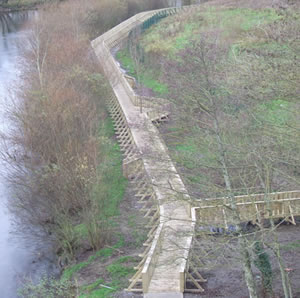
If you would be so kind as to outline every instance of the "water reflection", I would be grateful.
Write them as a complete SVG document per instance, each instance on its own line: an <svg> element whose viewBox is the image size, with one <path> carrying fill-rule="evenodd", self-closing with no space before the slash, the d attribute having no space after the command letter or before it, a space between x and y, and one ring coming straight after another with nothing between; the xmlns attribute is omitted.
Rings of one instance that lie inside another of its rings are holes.
<svg viewBox="0 0 300 298"><path fill-rule="evenodd" d="M9 33L18 31L21 27L29 18L29 16L33 13L31 12L25 11L27 12L9 13L1 13L0 16L0 25L1 31L3 36Z"/></svg>
<svg viewBox="0 0 300 298"><path fill-rule="evenodd" d="M21 29L28 19L34 16L35 12L30 12L26 12L10 13L0 13L0 68L3 66L4 62L17 55L16 50L17 52L16 43L17 39L22 35Z"/></svg>

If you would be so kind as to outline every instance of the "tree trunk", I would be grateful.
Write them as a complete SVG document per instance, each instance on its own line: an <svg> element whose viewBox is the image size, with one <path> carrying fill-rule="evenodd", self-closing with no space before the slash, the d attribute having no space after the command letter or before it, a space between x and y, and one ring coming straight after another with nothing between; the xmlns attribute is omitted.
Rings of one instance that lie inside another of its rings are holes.
<svg viewBox="0 0 300 298"><path fill-rule="evenodd" d="M251 256L249 252L247 242L245 238L241 233L240 220L235 201L234 195L232 191L231 183L227 165L226 160L226 150L223 145L222 139L220 134L220 130L216 114L214 123L217 142L220 155L223 173L223 177L226 185L226 189L230 198L231 203L231 207L233 211L233 218L237 231L242 237L239 237L239 241L240 253L242 255L244 275L246 284L248 289L250 298L258 298L256 290L256 285L251 266Z"/></svg>
<svg viewBox="0 0 300 298"><path fill-rule="evenodd" d="M251 266L251 258L250 254L248 250L246 239L243 236L241 241L242 247L243 265L245 279L249 293L249 297L252 298L258 298L256 290L256 286L255 281L253 277L253 274Z"/></svg>
<svg viewBox="0 0 300 298"><path fill-rule="evenodd" d="M264 178L259 170L257 163L255 163L259 179L260 179L261 186L265 189L266 193L264 197L264 200L266 204L266 209L269 213L270 222L271 226L272 229L271 229L275 242L274 252L276 256L279 265L284 295L285 298L293 298L292 291L289 279L288 274L285 270L285 268L283 260L281 256L280 249L280 247L277 234L276 235L275 229L276 229L274 221L272 217L272 210L270 205L270 201L267 194L271 192L270 179L270 165L266 164L264 165L265 171L266 174Z"/></svg>

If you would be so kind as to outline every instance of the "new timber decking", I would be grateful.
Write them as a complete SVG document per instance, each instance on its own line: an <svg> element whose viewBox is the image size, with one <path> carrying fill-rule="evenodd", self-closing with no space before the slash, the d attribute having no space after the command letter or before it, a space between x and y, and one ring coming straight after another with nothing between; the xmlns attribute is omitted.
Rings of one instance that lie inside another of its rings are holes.
<svg viewBox="0 0 300 298"><path fill-rule="evenodd" d="M142 287L145 297L183 297L185 276L188 256L194 230L194 224L191 218L191 207L188 201L187 191L170 158L166 147L159 135L157 128L153 125L150 115L160 113L159 109L164 110L164 106L150 101L140 113L139 100L117 64L111 54L111 49L123 41L134 27L154 15L158 11L151 11L138 14L122 23L93 41L92 44L105 74L109 80L120 108L120 116L123 120L123 126L127 126L131 130L124 140L125 144L129 140L134 143L135 151L131 158L127 156L124 162L124 172L130 173L140 161L146 173L147 178L154 192L160 215L158 228L153 236L153 240L147 253L143 265L140 269L140 274L136 275L134 282L142 281ZM132 146L131 142L128 146Z"/></svg>

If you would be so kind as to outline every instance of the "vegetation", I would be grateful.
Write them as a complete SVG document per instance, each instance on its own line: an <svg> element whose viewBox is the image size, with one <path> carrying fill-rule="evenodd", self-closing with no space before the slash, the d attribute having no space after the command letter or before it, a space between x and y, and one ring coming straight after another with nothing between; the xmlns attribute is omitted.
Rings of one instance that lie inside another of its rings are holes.
<svg viewBox="0 0 300 298"><path fill-rule="evenodd" d="M24 82L19 93L24 101L11 112L17 127L8 138L13 151L7 152L7 158L15 163L15 170L9 179L14 186L15 200L11 202L11 207L26 227L30 226L34 229L38 226L43 230L45 239L49 240L49 234L56 245L56 249L60 257L60 263L65 265L73 259L77 250L84 246L99 249L108 241L108 232L112 229L108 219L115 215L117 207L123 196L126 185L121 172L121 157L118 147L112 139L112 127L107 118L104 104L109 91L101 75L99 75L95 58L89 54L89 41L83 31L79 31L73 21L64 15L66 8L78 14L77 25L79 25L81 13L75 3L71 5L66 3L58 10L54 7L40 13L41 18L34 23L26 56L27 67L24 76ZM113 191L108 187L107 183L113 176L115 185ZM23 151L14 149L22 145Z"/></svg>
<svg viewBox="0 0 300 298"><path fill-rule="evenodd" d="M173 98L175 106L172 121L162 131L173 158L181 171L194 199L205 197L226 196L230 198L230 214L233 225L232 229L237 249L245 274L245 278L251 297L258 297L253 270L253 263L261 271L265 291L272 294L273 273L265 246L272 243L274 256L278 259L285 297L292 297L280 249L297 249L298 243L279 247L275 224L271 221L271 240L265 241L266 229L260 224L260 232L249 236L241 224L235 201L235 195L265 192L267 204L269 192L298 187L299 181L299 110L298 93L299 69L296 60L298 50L299 12L293 8L285 10L274 8L256 10L248 7L215 7L208 5L203 9L179 14L163 20L140 36L136 36L116 55L131 76L135 76L140 85L152 90L155 95ZM101 1L91 0L83 3L79 1L64 2L41 11L39 19L34 22L25 55L26 67L19 93L23 101L10 112L17 125L7 139L9 146L5 158L16 167L9 178L14 188L14 197L10 208L17 214L25 228L32 227L31 232L38 230L38 239L54 241L60 264L65 268L60 281L44 279L37 285L29 283L21 294L26 297L106 297L125 286L137 260L120 249L128 245L117 240L121 233L118 219L121 215L119 209L127 184L121 173L121 153L113 137L113 127L105 109L105 101L110 95L111 90L98 70L97 61L90 48L89 39L97 36L138 11L166 6L165 1ZM97 263L101 264L101 273L88 282L78 284L81 274L85 274ZM133 244L141 245L145 234L133 229ZM91 255L75 262L80 252L92 251ZM135 226L135 219L129 217L128 226Z"/></svg>
<svg viewBox="0 0 300 298"><path fill-rule="evenodd" d="M110 249L105 248L97 252L85 262L78 263L65 270L60 280L52 279L54 278L43 277L38 284L28 281L24 287L19 293L22 297L29 297L33 298L42 297L57 297L61 298L68 297L78 297L82 298L93 297L107 297L114 293L123 289L127 285L128 279L135 271L133 267L136 263L136 259L130 256L116 257L112 258L114 254L114 250L119 246L116 245ZM92 282L85 284L79 286L76 280L75 274L86 268L95 261L99 263L105 263L109 259L111 259L102 271L103 278L99 278Z"/></svg>
<svg viewBox="0 0 300 298"><path fill-rule="evenodd" d="M268 295L266 294L273 295L273 291L272 287L273 277L272 267L270 261L269 256L264 250L262 243L258 242L255 242L254 247L255 253L257 257L255 261L254 262L255 266L259 269L262 275L262 281L264 292L264 296Z"/></svg>
<svg viewBox="0 0 300 298"><path fill-rule="evenodd" d="M192 96L203 104L209 99L199 98L202 90L201 80L204 76L201 71L201 61L195 61L194 57L205 47L207 59L210 51L213 59L217 64L214 70L213 76L220 74L218 80L223 81L226 77L226 86L223 82L217 90L223 99L218 99L224 106L224 110L230 122L227 139L238 137L233 131L234 127L240 130L240 123L231 119L250 112L253 118L248 123L247 129L251 126L255 129L261 129L266 133L273 127L274 133L285 134L294 133L287 127L297 127L295 110L297 109L297 82L299 78L298 67L294 60L298 49L296 39L298 27L299 14L291 8L286 11L267 8L258 10L242 7L218 7L207 5L193 12L180 13L163 20L138 37L138 44L143 54L140 62L142 71L141 75L141 83L150 88L149 81L156 81L159 86L164 88L165 92L155 92L162 96L174 98L181 114L184 102L193 103L192 98L186 99ZM174 121L164 129L166 140L173 156L179 166L185 168L185 179L197 196L217 196L217 188L211 194L204 185L208 168L200 170L199 166L210 161L209 167L217 167L213 162L214 156L209 146L210 140L198 137L199 129L193 126L187 118L192 108L182 116L174 115ZM125 47L117 55L123 66L131 75L135 76L135 63L129 51ZM289 186L279 181L273 176L272 190L291 189L296 187L289 178ZM235 195L246 193L236 185ZM175 99L184 96L181 104ZM220 48L212 49L217 41ZM160 90L156 86L152 87L153 91ZM281 146L288 146L289 140L285 139L287 143ZM143 80L143 76L147 76L147 80ZM252 135L254 144L256 137ZM201 151L201 160L198 158ZM286 177L292 173L286 173ZM176 86L180 86L180 91Z"/></svg>
<svg viewBox="0 0 300 298"><path fill-rule="evenodd" d="M34 231L39 226L40 236L55 242L60 259L60 263L66 265L75 257L77 251L83 248L96 250L112 240L111 233L115 228L113 218L119 215L119 206L126 188L126 181L122 175L122 160L119 148L114 139L113 125L106 112L105 102L112 92L99 71L96 58L91 51L89 38L95 28L103 32L136 10L164 4L160 3L128 1L124 3L118 0L100 2L92 0L83 3L79 1L63 2L59 5L49 5L39 12L39 19L33 22L28 40L28 47L24 56L26 65L19 93L23 101L10 112L17 126L7 138L9 149L4 157L16 168L9 178L14 187L15 197L11 204L11 208L26 227L32 227ZM109 24L103 16L109 11ZM23 150L15 150L21 146Z"/></svg>
<svg viewBox="0 0 300 298"><path fill-rule="evenodd" d="M156 9L166 7L170 4L168 0L128 0L124 1L120 0L105 0L99 1L95 0L87 1L88 5L88 14L86 19L84 23L91 38L95 38L123 21L128 18L142 11Z"/></svg>
<svg viewBox="0 0 300 298"><path fill-rule="evenodd" d="M18 294L22 296L21 297L35 298L40 297L46 297L71 298L75 296L76 295L76 291L74 286L72 282L62 282L53 278L43 277L38 284L33 283L35 282L29 281L27 282L25 287Z"/></svg>
<svg viewBox="0 0 300 298"><path fill-rule="evenodd" d="M144 86L152 90L156 95L160 96L164 95L168 93L168 89L166 84L163 83L163 82L155 78L159 78L160 73L154 69L148 69L144 66L141 70L141 74L139 79L139 83ZM128 74L134 77L137 77L136 67L134 62L131 58L129 50L126 48L118 52L116 57L121 63L123 68L127 70Z"/></svg>
<svg viewBox="0 0 300 298"><path fill-rule="evenodd" d="M13 165L13 169L8 178L13 187L14 194L10 207L15 214L24 233L34 234L37 241L48 242L53 245L58 257L58 262L64 271L60 280L43 278L39 284L29 281L20 294L26 297L72 297L81 293L83 297L93 295L100 297L121 289L128 281L128 275L132 273L137 260L118 249L123 246L137 252L145 237L136 223L132 233L127 231L130 243L118 239L124 237L120 221L126 214L121 214L119 206L122 202L128 181L122 175L122 156L118 145L115 140L112 122L106 111L105 102L112 92L99 70L97 60L90 47L90 38L107 30L131 14L143 9L157 5L164 5L159 1L155 4L148 1L91 1L69 1L49 3L39 11L39 17L29 24L30 32L24 56L24 71L18 95L22 100L8 111L15 124L10 135L5 136L8 150L3 155L6 161ZM103 276L94 281L94 276L87 276L82 285L76 285L76 275L98 263L102 264ZM136 215L128 214L133 221L138 220ZM80 255L82 262L76 261Z"/></svg>
<svg viewBox="0 0 300 298"><path fill-rule="evenodd" d="M254 257L252 247L256 248L255 252L259 254L258 239L271 246L278 261L283 289L285 297L292 297L291 289L281 254L275 225L272 220L270 231L260 225L261 232L248 234L241 224L240 215L237 210L235 196L241 194L266 193L264 200L268 204L268 194L273 191L298 189L299 185L299 120L299 94L297 85L299 81L299 67L295 59L299 50L297 39L299 28L299 6L293 6L284 10L279 7L263 8L257 2L246 5L242 0L231 6L202 6L199 10L183 12L163 20L140 36L133 36L134 40L129 42L139 48L141 60L137 58L136 52L124 49L118 56L123 66L130 65L131 74L141 78L146 74L154 74L152 78L166 85L168 92L163 95L174 100L174 110L169 124L161 129L171 153L194 199L209 197L229 197L230 206L226 213L232 224L231 229L238 235L235 250L242 266L250 297L259 297L253 271L253 264L257 264L262 273L265 292L272 295L272 269L267 266L268 255L262 252L258 258ZM266 240L265 233L272 238ZM201 223L200 230L207 223ZM253 9L256 4L260 9ZM141 79L140 83L148 84Z"/></svg>

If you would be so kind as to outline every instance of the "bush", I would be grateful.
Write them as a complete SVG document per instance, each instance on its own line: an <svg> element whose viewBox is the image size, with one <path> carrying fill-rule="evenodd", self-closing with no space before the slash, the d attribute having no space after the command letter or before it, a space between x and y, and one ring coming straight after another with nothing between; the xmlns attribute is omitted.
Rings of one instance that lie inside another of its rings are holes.
<svg viewBox="0 0 300 298"><path fill-rule="evenodd" d="M47 10L39 11L39 18L32 23L25 59L26 64L20 94L22 99L10 114L17 125L8 138L11 150L6 155L9 162L14 164L15 170L9 178L14 188L15 194L11 207L26 229L30 226L46 232L41 236L55 240L58 254L68 263L74 256L77 249L81 245L82 239L76 228L79 223L88 221L93 228L88 229L90 247L96 249L101 247L106 239L106 226L102 222L102 203L96 203L91 194L94 185L101 184L102 174L99 169L106 159L106 152L101 144L104 140L99 134L99 123L104 121L107 116L104 103L108 95L109 90L97 66L97 61L90 46L90 42L80 24L84 18L86 8L78 1L64 2L59 6L50 6ZM97 197L98 201L107 198Z"/></svg>
<svg viewBox="0 0 300 298"><path fill-rule="evenodd" d="M28 281L24 286L22 290L20 290L19 294L21 297L32 298L72 298L76 296L76 287L72 282L68 281L63 281L56 280L52 278L43 277L38 284L33 283L32 281Z"/></svg>

